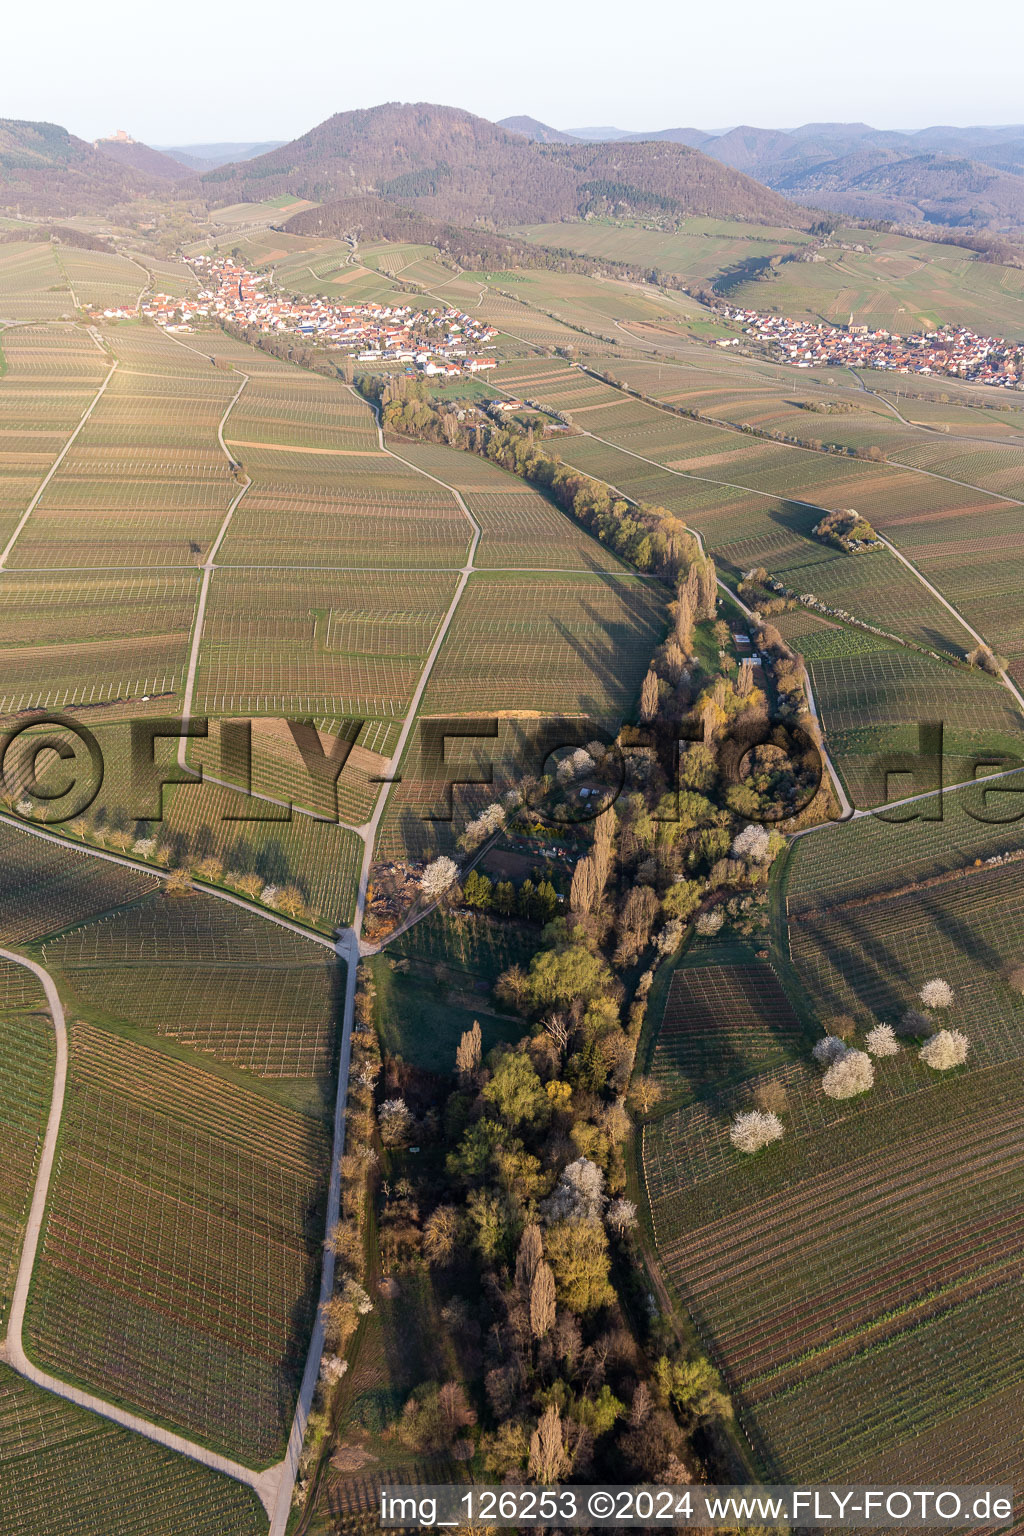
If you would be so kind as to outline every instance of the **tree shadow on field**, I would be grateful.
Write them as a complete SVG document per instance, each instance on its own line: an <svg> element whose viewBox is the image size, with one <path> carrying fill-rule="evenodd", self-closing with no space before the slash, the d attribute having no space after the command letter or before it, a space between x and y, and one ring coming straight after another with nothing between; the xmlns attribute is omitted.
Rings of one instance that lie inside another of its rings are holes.
<svg viewBox="0 0 1024 1536"><path fill-rule="evenodd" d="M608 727L626 711L637 694L659 634L663 636L667 626L667 613L657 625L653 623L650 603L640 583L625 583L600 572L606 585L614 589L621 605L617 618L604 614L583 598L579 606L581 620L592 624L599 632L599 636L589 640L573 632L562 619L552 615L552 628L603 689L605 694L579 693L575 701L576 709ZM560 707L567 712L572 712L572 702L567 697Z"/></svg>
<svg viewBox="0 0 1024 1536"><path fill-rule="evenodd" d="M651 1059L670 1063L686 1096L710 1105L716 1104L737 1084L753 1076L780 1068L801 1055L805 1049L803 1028L773 968L748 957L737 956L722 963L679 967L674 973ZM757 1026L756 1038L747 1033L750 1049L742 1049L744 1036L730 1038L724 1029L736 1020Z"/></svg>
<svg viewBox="0 0 1024 1536"><path fill-rule="evenodd" d="M958 660L964 660L968 648L958 641L952 639L948 633L944 633L928 624L919 628L916 632L927 644L942 653ZM958 628L955 621L951 619L951 624Z"/></svg>
<svg viewBox="0 0 1024 1536"><path fill-rule="evenodd" d="M824 913L825 922L816 934L818 946L828 957L847 989L847 997L829 987L829 1003L833 1012L850 1012L852 997L855 1012L887 1011L896 1016L907 1006L906 987L908 980L904 975L902 963L879 933L878 923L871 924L848 913ZM839 948L829 933L830 927L848 941L848 948ZM881 918L887 909L880 903L873 911ZM865 976L860 982L850 972L855 970Z"/></svg>
<svg viewBox="0 0 1024 1536"><path fill-rule="evenodd" d="M968 925L951 910L933 897L922 900L922 908L929 916L934 926L970 964L997 975L1001 974L1007 960L984 939L979 929Z"/></svg>

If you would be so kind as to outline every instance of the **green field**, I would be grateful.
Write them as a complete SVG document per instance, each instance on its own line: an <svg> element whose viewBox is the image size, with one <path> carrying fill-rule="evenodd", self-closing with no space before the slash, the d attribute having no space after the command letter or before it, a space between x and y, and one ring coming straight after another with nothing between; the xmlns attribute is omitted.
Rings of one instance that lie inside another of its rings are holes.
<svg viewBox="0 0 1024 1536"><path fill-rule="evenodd" d="M822 262L785 260L769 281L743 280L744 264L797 253L810 243L810 237L795 231L690 219L672 234L606 223L537 225L518 232L540 244L572 249L586 255L654 267L690 280L727 278L727 296L739 306L844 323L852 310L856 322L881 326L902 334L943 323L964 324L984 334L1024 337L1024 275L1019 270L984 261L966 249L861 229L840 229L822 252Z"/></svg>

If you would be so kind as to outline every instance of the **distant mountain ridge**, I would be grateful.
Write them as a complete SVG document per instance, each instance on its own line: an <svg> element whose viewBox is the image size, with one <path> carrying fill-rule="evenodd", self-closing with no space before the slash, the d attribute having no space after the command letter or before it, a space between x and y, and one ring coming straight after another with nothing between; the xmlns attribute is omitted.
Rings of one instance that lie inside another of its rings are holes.
<svg viewBox="0 0 1024 1536"><path fill-rule="evenodd" d="M369 109L337 114L290 143L261 156L206 172L201 187L211 201L257 200L286 193L322 203L373 192L437 218L458 222L491 221L494 226L576 218L597 212L632 217L702 215L794 224L807 219L780 195L686 145L670 141L614 143L538 142L462 110L426 103L390 103Z"/></svg>
<svg viewBox="0 0 1024 1536"><path fill-rule="evenodd" d="M580 135L559 130L528 116L516 116L498 120L497 125L512 133L520 134L538 143L560 143L579 142Z"/></svg>
<svg viewBox="0 0 1024 1536"><path fill-rule="evenodd" d="M634 133L611 127L572 130L579 139L617 144L669 140L688 144L799 202L859 217L1001 229L1024 226L1024 126L972 127L937 126L911 131L876 129L865 123L808 123L791 130L767 129L745 124L717 134L686 128Z"/></svg>
<svg viewBox="0 0 1024 1536"><path fill-rule="evenodd" d="M271 140L194 144L179 146L156 146L162 153L192 170L205 171L236 161L243 161L271 151L281 146L286 141Z"/></svg>

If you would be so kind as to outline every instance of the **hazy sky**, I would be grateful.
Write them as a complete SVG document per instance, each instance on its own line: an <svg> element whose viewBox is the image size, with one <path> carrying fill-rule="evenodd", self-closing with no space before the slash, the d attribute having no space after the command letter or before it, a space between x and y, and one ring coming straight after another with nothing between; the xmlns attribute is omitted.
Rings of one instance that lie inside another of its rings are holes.
<svg viewBox="0 0 1024 1536"><path fill-rule="evenodd" d="M813 120L863 120L879 127L1024 122L1021 53L1024 37L1024 0L857 0L731 0L728 5L662 0L633 5L600 0L520 0L441 6L401 0L379 4L310 0L297 9L269 0L179 0L167 7L141 7L136 0L49 0L48 5L12 4L5 8L1 115L55 121L88 139L120 128L156 144L293 137L334 112L392 100L445 102L493 119L525 112L561 128L608 123L633 131L685 125L719 129L743 122L782 128Z"/></svg>

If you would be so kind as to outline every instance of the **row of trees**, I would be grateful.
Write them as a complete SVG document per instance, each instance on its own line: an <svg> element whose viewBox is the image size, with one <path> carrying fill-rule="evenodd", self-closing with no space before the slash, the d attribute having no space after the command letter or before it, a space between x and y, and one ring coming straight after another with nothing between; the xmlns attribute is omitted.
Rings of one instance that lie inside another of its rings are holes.
<svg viewBox="0 0 1024 1536"><path fill-rule="evenodd" d="M360 376L356 382L362 393L380 407L385 428L406 435L474 450L540 489L563 511L577 519L604 544L642 571L673 577L699 557L699 544L682 520L662 507L633 504L606 486L566 464L539 445L532 433L479 421L459 421L457 414L432 400L425 384L417 380L390 381L377 376Z"/></svg>
<svg viewBox="0 0 1024 1536"><path fill-rule="evenodd" d="M374 1096L382 1172L378 1244L387 1276L397 1279L426 1267L445 1329L444 1368L415 1388L386 1432L418 1455L475 1456L494 1480L609 1477L677 1483L727 1462L728 1401L709 1361L679 1345L666 1318L651 1314L639 1259L637 1211L627 1192L626 1157L633 1116L648 1114L659 1096L656 1084L635 1072L636 1053L657 968L678 950L690 922L718 930L731 902L748 901L763 913L768 872L784 841L778 833L746 821L713 748L724 723L766 706L749 664L737 667L727 654L728 631L716 617L716 571L694 545L676 567L671 631L654 655L641 694L641 712L651 729L651 744L626 750L627 783L617 802L591 821L564 902L546 918L530 962L504 970L495 988L498 1001L525 1021L520 1039L487 1050L479 1023L462 1033L446 1083L387 1057ZM473 870L460 885L454 859L430 865L433 896L490 914L524 894ZM684 756L676 815L669 766L656 748L661 725L685 719L701 726ZM485 837L505 824L512 832L529 827L532 811L512 796L471 824ZM594 743L568 757L552 778L601 768L602 745Z"/></svg>

